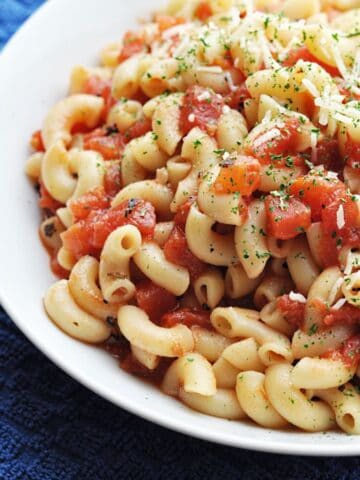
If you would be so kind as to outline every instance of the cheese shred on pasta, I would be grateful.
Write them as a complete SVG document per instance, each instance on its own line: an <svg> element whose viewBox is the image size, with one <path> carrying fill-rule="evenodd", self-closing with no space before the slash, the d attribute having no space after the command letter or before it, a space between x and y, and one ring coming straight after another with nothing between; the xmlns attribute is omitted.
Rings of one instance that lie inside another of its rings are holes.
<svg viewBox="0 0 360 480"><path fill-rule="evenodd" d="M51 257L51 269L61 279L46 292L44 302L48 315L63 331L80 340L101 345L121 359L121 367L130 373L160 381L164 392L178 397L187 405L206 414L232 419L248 418L267 428L282 428L289 424L306 431L325 431L337 425L348 434L360 434L360 398L355 377L360 360L360 3L343 1L227 0L172 0L169 6L133 31L125 32L121 40L104 48L99 67L74 67L68 95L51 108L42 126L31 138L32 154L25 169L31 180L37 182L43 219L39 234Z"/></svg>

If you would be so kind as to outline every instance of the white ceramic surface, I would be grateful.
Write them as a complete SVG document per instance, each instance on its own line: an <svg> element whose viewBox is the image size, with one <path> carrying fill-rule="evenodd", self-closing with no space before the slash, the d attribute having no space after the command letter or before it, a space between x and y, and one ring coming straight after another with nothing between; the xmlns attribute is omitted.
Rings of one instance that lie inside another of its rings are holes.
<svg viewBox="0 0 360 480"><path fill-rule="evenodd" d="M135 25L136 19L144 15L160 3L155 0L49 0L20 30L6 47L0 57L0 84L1 100L0 133L1 169L0 182L0 240L0 297L3 305L19 327L31 341L62 369L95 392L116 404L134 413L164 426L201 438L237 447L287 454L332 455L360 455L360 438L339 433L309 434L293 431L268 431L249 423L233 422L213 418L191 411L175 400L121 371L114 360L106 353L73 340L62 333L47 319L42 307L42 295L54 279L49 271L48 258L39 241L37 232L39 220L36 194L22 171L28 152L27 142L32 132L40 126L48 108L58 99L65 95L71 67L76 64L93 64L101 47L108 42L118 39L124 31Z"/></svg>

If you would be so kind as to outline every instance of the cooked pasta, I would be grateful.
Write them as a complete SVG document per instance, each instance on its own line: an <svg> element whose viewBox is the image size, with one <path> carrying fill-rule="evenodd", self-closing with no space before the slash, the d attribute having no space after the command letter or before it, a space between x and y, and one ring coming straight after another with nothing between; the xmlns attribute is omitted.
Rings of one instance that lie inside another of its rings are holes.
<svg viewBox="0 0 360 480"><path fill-rule="evenodd" d="M51 269L60 279L47 290L44 299L45 310L56 325L75 339L100 345L117 356L124 371L155 380L164 393L179 398L186 406L210 416L241 421L245 416L264 428L278 429L293 426L312 433L337 427L349 434L360 434L360 399L357 376L360 371L360 10L357 0L249 0L172 0L167 8L101 51L99 66L76 66L71 73L69 93L49 110L42 127L31 136L31 152L24 171L38 188L43 216L39 235L51 258Z"/></svg>

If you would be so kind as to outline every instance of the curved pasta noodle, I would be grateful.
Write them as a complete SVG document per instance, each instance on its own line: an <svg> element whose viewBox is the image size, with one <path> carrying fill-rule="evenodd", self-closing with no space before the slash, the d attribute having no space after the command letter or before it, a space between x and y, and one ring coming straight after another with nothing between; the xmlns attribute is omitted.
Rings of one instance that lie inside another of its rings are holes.
<svg viewBox="0 0 360 480"><path fill-rule="evenodd" d="M303 357L294 367L290 376L292 384L297 388L314 389L324 389L341 386L351 379L354 375L357 367L347 367L341 360L337 360L320 358L315 358Z"/></svg>
<svg viewBox="0 0 360 480"><path fill-rule="evenodd" d="M159 246L151 242L144 242L139 250L133 257L135 263L142 272L155 283L159 285L175 295L179 296L185 293L189 286L190 282L190 276L188 270L182 267L169 262L165 257L164 253Z"/></svg>
<svg viewBox="0 0 360 480"><path fill-rule="evenodd" d="M156 108L152 117L152 126L154 133L158 136L157 141L162 150L169 155L174 155L179 144L182 138L182 134L179 124L181 104L183 100L183 94L173 94L168 96L160 102Z"/></svg>
<svg viewBox="0 0 360 480"><path fill-rule="evenodd" d="M72 269L70 274L68 286L72 296L77 304L86 312L110 323L116 323L117 312L120 305L113 303L109 303L105 301L101 291L97 284L99 273L99 262L94 258L90 256L83 256Z"/></svg>
<svg viewBox="0 0 360 480"><path fill-rule="evenodd" d="M336 420L337 423L342 430L349 434L360 434L360 396L357 390L353 385L348 383L341 389L336 388L323 390L314 390L313 395L323 400L329 404L334 411Z"/></svg>
<svg viewBox="0 0 360 480"><path fill-rule="evenodd" d="M186 393L196 393L205 396L213 396L216 392L216 380L212 370L211 365L204 357L197 353L193 352L183 356L174 361L165 374L162 384L162 390L169 395L177 395L181 386Z"/></svg>
<svg viewBox="0 0 360 480"><path fill-rule="evenodd" d="M244 297L254 291L261 281L261 275L257 278L251 279L248 277L242 265L240 264L236 264L228 267L225 277L225 289L226 295L233 299L240 298Z"/></svg>
<svg viewBox="0 0 360 480"><path fill-rule="evenodd" d="M182 388L179 389L179 397L186 405L195 410L205 414L221 418L225 418L231 420L242 419L245 415L240 406L235 393L233 390L223 389L217 389L216 393L212 396L205 396L194 393L188 393Z"/></svg>
<svg viewBox="0 0 360 480"><path fill-rule="evenodd" d="M278 364L270 367L266 370L265 377L265 387L266 393L272 405L281 416L294 425L304 430L313 432L328 430L334 426L335 419L332 411L325 402L319 401L309 401L305 394L293 386L290 379L291 377L292 367L288 364Z"/></svg>
<svg viewBox="0 0 360 480"><path fill-rule="evenodd" d="M265 376L263 373L252 371L246 371L238 375L236 385L236 392L238 400L242 408L247 415L258 424L268 428L284 428L288 423L273 407L269 401L265 389Z"/></svg>
<svg viewBox="0 0 360 480"><path fill-rule="evenodd" d="M202 305L207 305L211 309L215 308L220 302L224 295L225 291L224 281L221 273L218 269L214 268L209 268L199 275L194 282L193 287L194 287L194 291L198 301Z"/></svg>
<svg viewBox="0 0 360 480"><path fill-rule="evenodd" d="M195 351L205 357L209 362L215 362L220 357L222 353L233 341L225 337L214 331L204 328L197 326L193 326L191 329L193 335L194 343L194 351Z"/></svg>
<svg viewBox="0 0 360 480"><path fill-rule="evenodd" d="M249 207L248 220L241 226L235 228L235 246L238 257L248 277L251 279L257 278L263 271L270 256L270 254L267 248L265 236L265 221L266 215L264 202L258 200L254 200Z"/></svg>
<svg viewBox="0 0 360 480"><path fill-rule="evenodd" d="M216 266L228 266L238 261L235 249L233 234L222 235L212 230L215 221L199 211L195 205L192 205L186 223L185 231L188 245L193 254L203 261Z"/></svg>
<svg viewBox="0 0 360 480"><path fill-rule="evenodd" d="M142 238L138 229L132 225L127 225L116 228L108 237L103 247L100 259L99 276L100 287L105 300L112 303L123 303L130 300L135 295L135 285L131 282L129 269L130 259L140 250L142 243Z"/></svg>
<svg viewBox="0 0 360 480"><path fill-rule="evenodd" d="M120 204L126 200L136 198L148 201L152 203L162 220L166 220L170 218L170 205L173 198L172 190L167 185L162 185L154 180L143 180L128 185L120 191L112 201L112 206L114 207Z"/></svg>
<svg viewBox="0 0 360 480"><path fill-rule="evenodd" d="M139 308L131 305L126 306L121 306L118 312L118 324L120 331L130 343L136 347L153 354L165 357L179 357L193 350L194 344L190 328L183 325L177 325L171 328L163 328L156 325L150 321L146 313Z"/></svg>
<svg viewBox="0 0 360 480"><path fill-rule="evenodd" d="M292 243L290 252L286 259L288 268L292 279L296 286L297 291L304 295L307 295L312 285L317 278L320 272L317 265L312 257L310 250L305 239L303 238L296 238Z"/></svg>
<svg viewBox="0 0 360 480"><path fill-rule="evenodd" d="M72 137L71 132L72 127L77 124L81 124L85 125L89 128L93 128L99 123L101 114L104 106L104 99L92 95L82 94L77 94L68 97L58 102L49 112L44 122L42 132L42 136L45 147L48 149L59 141L63 142L67 147L70 143Z"/></svg>
<svg viewBox="0 0 360 480"><path fill-rule="evenodd" d="M45 309L50 317L61 329L74 338L90 343L100 343L104 341L110 336L111 330L109 326L101 320L87 313L79 307L73 298L70 292L67 280L60 280L48 289L44 298Z"/></svg>

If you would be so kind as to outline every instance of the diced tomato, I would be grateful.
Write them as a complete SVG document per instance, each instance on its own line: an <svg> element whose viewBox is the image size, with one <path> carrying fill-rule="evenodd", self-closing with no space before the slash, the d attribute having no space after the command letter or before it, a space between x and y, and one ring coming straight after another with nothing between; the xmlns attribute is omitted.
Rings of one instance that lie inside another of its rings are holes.
<svg viewBox="0 0 360 480"><path fill-rule="evenodd" d="M265 201L267 218L267 233L276 238L282 240L287 240L293 238L302 233L311 225L311 213L310 208L296 198L292 197L288 198L276 197L268 195Z"/></svg>
<svg viewBox="0 0 360 480"><path fill-rule="evenodd" d="M360 310L359 308L349 304L345 304L344 306L337 310L333 308L330 309L330 313L323 319L323 323L327 326L331 326L334 324L339 323L349 325L356 325L360 324Z"/></svg>
<svg viewBox="0 0 360 480"><path fill-rule="evenodd" d="M83 144L85 150L92 150L96 151L102 155L105 160L109 160L116 159L120 158L124 149L125 145L124 134L113 132L105 127L97 129L88 134L84 135Z"/></svg>
<svg viewBox="0 0 360 480"><path fill-rule="evenodd" d="M200 2L196 9L194 14L196 18L203 22L204 22L210 17L214 14L211 7L208 1L203 1L201 2Z"/></svg>
<svg viewBox="0 0 360 480"><path fill-rule="evenodd" d="M96 75L91 75L87 81L84 88L84 93L98 96L104 98L104 110L102 116L103 120L105 121L108 113L112 107L116 104L116 100L112 96L112 81L110 80L100 78Z"/></svg>
<svg viewBox="0 0 360 480"><path fill-rule="evenodd" d="M163 327L170 328L179 324L182 324L186 326L191 327L195 325L200 326L206 328L211 328L210 317L210 312L188 308L181 308L171 312L164 315L161 320L161 324Z"/></svg>
<svg viewBox="0 0 360 480"><path fill-rule="evenodd" d="M40 192L39 207L50 211L54 214L56 210L62 206L62 203L54 199L50 194L42 181L39 182L40 186Z"/></svg>
<svg viewBox="0 0 360 480"><path fill-rule="evenodd" d="M325 209L322 210L322 233L320 245L320 256L324 265L329 266L338 264L338 257L340 250L343 246L360 246L360 229L358 223L358 217L359 213L357 204L352 197L344 192L343 194L338 196L327 204Z"/></svg>
<svg viewBox="0 0 360 480"><path fill-rule="evenodd" d="M298 301L291 300L289 295L283 295L277 299L277 306L281 312L285 320L294 327L299 328L303 325L305 312L305 304Z"/></svg>
<svg viewBox="0 0 360 480"><path fill-rule="evenodd" d="M42 138L41 130L36 130L32 135L30 142L31 147L36 151L39 152L45 152L45 147Z"/></svg>
<svg viewBox="0 0 360 480"><path fill-rule="evenodd" d="M232 108L238 110L241 108L244 101L250 98L251 98L250 92L248 90L244 81L243 83L230 93L225 97L225 102Z"/></svg>
<svg viewBox="0 0 360 480"><path fill-rule="evenodd" d="M347 136L347 140L345 146L345 156L347 165L348 165L353 168L360 168L360 142L357 142L351 138L349 134Z"/></svg>
<svg viewBox="0 0 360 480"><path fill-rule="evenodd" d="M61 235L64 247L68 249L77 260L85 255L91 255L98 256L108 236L118 227L129 224L136 226L138 228L145 239L151 239L154 233L156 222L156 217L154 208L151 203L142 200L134 199L125 201L117 206L107 210L96 210L91 212L86 219L81 220L73 225L65 232Z"/></svg>
<svg viewBox="0 0 360 480"><path fill-rule="evenodd" d="M341 76L339 71L337 68L323 62L316 57L310 52L306 46L302 46L295 49L290 50L285 59L282 63L285 67L291 67L295 65L299 59L304 61L316 63L326 70L332 77L337 77Z"/></svg>
<svg viewBox="0 0 360 480"><path fill-rule="evenodd" d="M214 135L217 127L217 122L223 111L223 107L225 104L223 97L214 93L212 90L195 85L187 88L181 109L180 118L180 127L183 133L186 134L194 127L198 127L204 130L207 130L210 135Z"/></svg>
<svg viewBox="0 0 360 480"><path fill-rule="evenodd" d="M52 271L58 278L63 279L67 279L69 276L69 271L65 270L59 263L57 257L58 252L55 250L51 253L50 260L50 266Z"/></svg>
<svg viewBox="0 0 360 480"><path fill-rule="evenodd" d="M149 280L144 280L136 285L136 298L138 306L147 313L153 322L158 323L163 315L173 310L177 307L178 303L176 296Z"/></svg>
<svg viewBox="0 0 360 480"><path fill-rule="evenodd" d="M185 19L183 17L179 17L166 15L157 15L155 19L155 21L158 25L159 27L159 31L162 32L168 29L181 24L185 23Z"/></svg>
<svg viewBox="0 0 360 480"><path fill-rule="evenodd" d="M238 192L243 196L250 196L258 188L260 181L260 175L261 167L259 161L252 157L242 155L238 155L235 159L230 159L222 162L220 172L213 185L214 191L221 194L229 194Z"/></svg>
<svg viewBox="0 0 360 480"><path fill-rule="evenodd" d="M286 121L284 126L280 128L276 127L266 131L258 136L252 143L251 145L246 146L245 153L258 159L261 163L266 164L271 162L275 158L279 156L285 157L285 156L296 153L301 136L299 126L300 128L300 123L298 119L292 118L286 119Z"/></svg>
<svg viewBox="0 0 360 480"><path fill-rule="evenodd" d="M145 41L142 35L135 32L130 31L125 34L123 41L123 46L120 53L118 58L120 63L137 54L142 52L146 52L147 48L146 47Z"/></svg>
<svg viewBox="0 0 360 480"><path fill-rule="evenodd" d="M204 270L205 264L194 255L190 250L188 246L184 230L176 224L164 246L164 253L167 260L175 264L188 269L191 277L196 278Z"/></svg>
<svg viewBox="0 0 360 480"><path fill-rule="evenodd" d="M105 192L104 187L100 186L91 190L75 200L70 201L69 207L74 217L75 223L79 220L87 218L91 211L97 210L101 210L106 209L110 207L110 202L108 197Z"/></svg>
<svg viewBox="0 0 360 480"><path fill-rule="evenodd" d="M295 196L311 207L312 217L313 222L320 221L323 209L334 199L342 195L345 191L345 185L335 178L330 177L324 172L314 173L310 172L309 174L298 178L294 181L289 190L290 194Z"/></svg>
<svg viewBox="0 0 360 480"><path fill-rule="evenodd" d="M148 132L152 130L152 123L150 119L145 116L141 118L136 122L125 132L124 137L126 142L144 135Z"/></svg>
<svg viewBox="0 0 360 480"><path fill-rule="evenodd" d="M316 159L312 162L316 165L323 165L326 170L337 172L341 172L344 166L339 150L339 147L337 139L325 137L318 141L316 148Z"/></svg>
<svg viewBox="0 0 360 480"><path fill-rule="evenodd" d="M190 209L193 204L196 200L196 196L190 196L186 202L179 207L173 219L176 225L180 226L181 228L185 229L185 226Z"/></svg>
<svg viewBox="0 0 360 480"><path fill-rule="evenodd" d="M121 165L117 162L112 162L110 161L105 163L105 168L106 170L104 180L104 185L106 194L113 198L121 189Z"/></svg>
<svg viewBox="0 0 360 480"><path fill-rule="evenodd" d="M321 357L326 358L336 360L340 360L346 365L350 368L358 365L360 358L360 334L353 336L346 340L341 348L337 350L333 350L326 353Z"/></svg>

